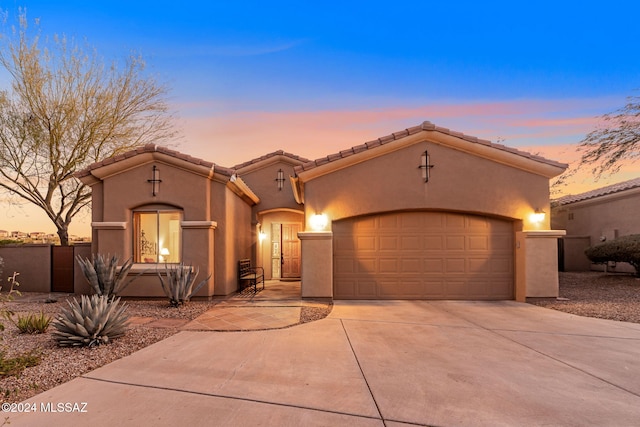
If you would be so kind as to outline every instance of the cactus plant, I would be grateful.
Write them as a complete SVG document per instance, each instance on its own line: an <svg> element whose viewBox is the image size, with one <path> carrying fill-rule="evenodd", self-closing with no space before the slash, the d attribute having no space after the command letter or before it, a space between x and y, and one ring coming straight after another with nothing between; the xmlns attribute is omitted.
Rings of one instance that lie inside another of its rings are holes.
<svg viewBox="0 0 640 427"><path fill-rule="evenodd" d="M82 258L79 254L76 258L86 279L94 291L98 295L104 295L113 299L116 295L127 287L137 276L125 283L128 274L133 264L132 259L127 260L117 272L119 258L115 255L111 256L107 263L106 259L110 255L105 256L101 254L93 254L91 260L87 258Z"/></svg>
<svg viewBox="0 0 640 427"><path fill-rule="evenodd" d="M114 299L104 295L93 295L89 297L82 295L80 303L74 298L72 302L68 302L69 306L62 309L60 314L51 324L55 329L52 334L59 345L64 347L71 346L87 346L92 347L107 343L116 338L123 336L126 330L128 316L125 312L126 308L125 303L119 306L120 298Z"/></svg>
<svg viewBox="0 0 640 427"><path fill-rule="evenodd" d="M194 294L208 281L211 276L209 276L204 280L194 287L195 281L199 272L198 268L195 269L191 266L185 266L182 262L174 267L165 265L166 281L158 271L158 273L161 283L162 288L169 300L170 306L177 307L189 301Z"/></svg>

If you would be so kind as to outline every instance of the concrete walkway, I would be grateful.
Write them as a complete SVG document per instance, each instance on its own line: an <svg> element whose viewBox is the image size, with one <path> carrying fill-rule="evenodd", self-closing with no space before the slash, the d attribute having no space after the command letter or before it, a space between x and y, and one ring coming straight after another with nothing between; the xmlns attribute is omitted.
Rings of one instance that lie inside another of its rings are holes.
<svg viewBox="0 0 640 427"><path fill-rule="evenodd" d="M36 413L8 414L12 426L176 426L389 426L635 426L640 418L640 325L580 317L516 302L337 301L329 318L284 329L242 332L203 332L185 331L26 401L36 406ZM40 409L59 403L77 403L86 413L44 412Z"/></svg>

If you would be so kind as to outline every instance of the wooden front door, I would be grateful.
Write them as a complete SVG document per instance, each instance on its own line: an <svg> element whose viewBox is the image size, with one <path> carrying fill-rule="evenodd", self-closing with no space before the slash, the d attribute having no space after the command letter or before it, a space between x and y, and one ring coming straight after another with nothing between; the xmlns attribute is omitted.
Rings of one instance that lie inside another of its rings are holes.
<svg viewBox="0 0 640 427"><path fill-rule="evenodd" d="M282 224L282 278L296 278L300 277L300 241L297 235L301 230L301 224Z"/></svg>

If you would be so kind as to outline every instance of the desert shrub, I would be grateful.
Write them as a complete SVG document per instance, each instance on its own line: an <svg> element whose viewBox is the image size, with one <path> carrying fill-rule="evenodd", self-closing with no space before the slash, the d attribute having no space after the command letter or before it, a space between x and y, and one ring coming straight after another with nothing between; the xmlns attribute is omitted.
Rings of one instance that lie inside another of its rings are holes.
<svg viewBox="0 0 640 427"><path fill-rule="evenodd" d="M634 267L636 276L640 277L640 234L634 234L620 237L610 241L595 245L585 250L586 256L594 263L606 263L611 261L616 262L625 262Z"/></svg>
<svg viewBox="0 0 640 427"><path fill-rule="evenodd" d="M69 307L63 308L60 314L51 324L55 329L52 334L58 345L63 347L74 346L85 346L92 347L107 343L124 335L126 331L128 316L125 312L126 308L125 303L119 306L120 298L115 299L104 295L93 295L89 297L82 295L80 303L74 298L72 302L68 302Z"/></svg>
<svg viewBox="0 0 640 427"><path fill-rule="evenodd" d="M37 334L44 333L47 329L51 321L51 317L47 315L42 312L38 314L31 313L25 316L18 315L15 321L12 320L15 325L21 333L32 334Z"/></svg>
<svg viewBox="0 0 640 427"><path fill-rule="evenodd" d="M8 291L4 294L0 294L0 316L10 320L11 317L14 313L10 310L6 308L5 303L12 301L15 297L21 295L19 291L15 288L19 286L19 284L16 280L16 278L19 274L18 272L14 272L12 276L6 280L10 283ZM3 331L5 329L4 324L0 321L0 331ZM2 290L2 285L0 285L0 290ZM2 266L4 265L2 262Z"/></svg>
<svg viewBox="0 0 640 427"><path fill-rule="evenodd" d="M161 283L162 288L169 300L170 306L177 307L189 301L192 296L207 282L210 276L194 287L195 281L200 270L191 266L185 266L182 262L175 266L165 265L165 271L166 281L158 271L158 273Z"/></svg>
<svg viewBox="0 0 640 427"><path fill-rule="evenodd" d="M33 351L17 356L9 358L6 355L4 351L0 351L0 377L14 376L18 376L25 368L35 366L40 362L41 356L37 352Z"/></svg>
<svg viewBox="0 0 640 427"><path fill-rule="evenodd" d="M126 288L137 276L126 282L127 276L133 264L132 259L127 260L118 271L118 263L119 259L115 254L108 259L109 255L105 256L101 254L94 254L91 260L78 255L76 259L86 279L94 291L96 295L104 295L108 297L113 298L120 292Z"/></svg>

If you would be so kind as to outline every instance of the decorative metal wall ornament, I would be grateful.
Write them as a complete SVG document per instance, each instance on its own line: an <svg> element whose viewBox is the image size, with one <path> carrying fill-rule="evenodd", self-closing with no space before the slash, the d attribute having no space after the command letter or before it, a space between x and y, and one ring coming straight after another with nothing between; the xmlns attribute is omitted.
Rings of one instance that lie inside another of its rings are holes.
<svg viewBox="0 0 640 427"><path fill-rule="evenodd" d="M278 190L281 191L283 188L285 179L284 177L284 173L282 169L279 169L277 172L277 177L275 180L277 183Z"/></svg>
<svg viewBox="0 0 640 427"><path fill-rule="evenodd" d="M152 184L152 196L156 196L158 192L159 188L159 183L163 182L162 181L159 177L159 169L154 164L152 171L152 179L146 181Z"/></svg>
<svg viewBox="0 0 640 427"><path fill-rule="evenodd" d="M144 230L141 230L140 247L141 255L156 255L157 252L156 247L156 243L150 241L146 238Z"/></svg>
<svg viewBox="0 0 640 427"><path fill-rule="evenodd" d="M427 150L425 150L425 151L421 156L421 164L417 167L422 170L422 176L426 184L429 181L430 175L430 169L434 167L434 165L430 164L430 155L429 155Z"/></svg>

